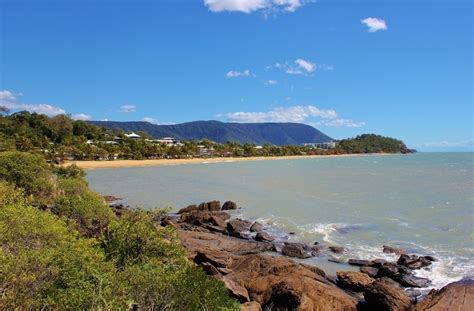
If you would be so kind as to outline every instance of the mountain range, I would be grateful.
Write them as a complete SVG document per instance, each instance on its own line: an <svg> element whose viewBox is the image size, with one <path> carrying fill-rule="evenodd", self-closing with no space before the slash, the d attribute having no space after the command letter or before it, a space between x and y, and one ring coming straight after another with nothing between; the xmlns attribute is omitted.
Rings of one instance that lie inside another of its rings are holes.
<svg viewBox="0 0 474 311"><path fill-rule="evenodd" d="M332 141L330 137L313 127L305 124L295 123L225 123L217 121L197 121L171 125L158 125L142 121L121 122L115 121L90 121L90 123L112 130L117 129L121 129L127 132L133 132L144 131L155 138L172 137L182 140L200 140L206 138L219 143L224 143L228 141L236 141L242 143L251 143L259 145L267 144L280 145L291 145L307 143L320 143Z"/></svg>

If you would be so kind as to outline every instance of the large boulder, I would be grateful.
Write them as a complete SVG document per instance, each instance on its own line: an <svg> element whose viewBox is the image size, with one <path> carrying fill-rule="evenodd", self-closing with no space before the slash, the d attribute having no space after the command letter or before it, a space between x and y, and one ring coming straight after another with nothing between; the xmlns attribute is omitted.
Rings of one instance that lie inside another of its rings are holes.
<svg viewBox="0 0 474 311"><path fill-rule="evenodd" d="M288 259L282 258L276 258L257 254L255 255L242 256L234 259L230 267L235 275L243 281L248 292L251 300L257 302L262 305L263 309L270 308L274 310L356 310L356 300L340 289L330 283L322 276Z"/></svg>
<svg viewBox="0 0 474 311"><path fill-rule="evenodd" d="M286 242L283 246L281 250L282 254L291 257L301 258L303 259L311 257L311 254L305 249L305 245L300 243L296 243Z"/></svg>
<svg viewBox="0 0 474 311"><path fill-rule="evenodd" d="M199 205L199 210L210 211L219 211L221 208L220 201L214 200L215 201L204 202Z"/></svg>
<svg viewBox="0 0 474 311"><path fill-rule="evenodd" d="M406 295L402 289L388 285L389 284L377 281L370 284L372 285L367 286L364 292L364 298L368 305L370 310L385 311L405 311L410 309L411 303L411 299Z"/></svg>
<svg viewBox="0 0 474 311"><path fill-rule="evenodd" d="M233 297L242 303L248 302L250 301L247 289L244 286L242 280L241 280L237 278L231 273L226 275L220 276L217 278L223 281L225 286L228 290L232 297Z"/></svg>
<svg viewBox="0 0 474 311"><path fill-rule="evenodd" d="M360 269L361 272L366 274L371 277L375 278L377 276L378 272L379 269L375 267L369 266L364 266L360 267Z"/></svg>
<svg viewBox="0 0 474 311"><path fill-rule="evenodd" d="M222 206L222 210L233 210L237 209L237 204L235 202L231 201L226 201Z"/></svg>
<svg viewBox="0 0 474 311"><path fill-rule="evenodd" d="M361 272L346 271L337 272L337 285L342 288L357 292L361 292L365 290L366 287L374 282L375 280L367 275Z"/></svg>
<svg viewBox="0 0 474 311"><path fill-rule="evenodd" d="M460 311L465 311L472 310L474 305L474 280L470 279L466 279L446 285L446 286L439 290L432 290L425 299L414 307L414 311L420 311L424 310L431 311L453 310Z"/></svg>
<svg viewBox="0 0 474 311"><path fill-rule="evenodd" d="M358 266L367 266L372 264L372 262L368 260L356 259L349 259L348 262L348 264Z"/></svg>

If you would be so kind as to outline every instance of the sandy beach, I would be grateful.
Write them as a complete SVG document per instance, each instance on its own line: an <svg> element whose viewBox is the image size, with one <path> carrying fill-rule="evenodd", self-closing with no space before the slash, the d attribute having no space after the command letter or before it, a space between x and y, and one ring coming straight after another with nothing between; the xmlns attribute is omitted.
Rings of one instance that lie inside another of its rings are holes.
<svg viewBox="0 0 474 311"><path fill-rule="evenodd" d="M361 156L371 156L375 155L379 156L384 155L390 155L385 153L379 153L375 154L354 154L332 155L313 155L291 156L267 157L237 157L215 158L202 158L180 159L164 159L142 160L124 160L102 161L70 161L63 164L64 166L68 166L72 164L75 164L81 168L88 170L93 169L123 168L130 167L162 166L171 165L197 164L214 163L219 163L243 161L279 160L301 159L308 158L346 157Z"/></svg>

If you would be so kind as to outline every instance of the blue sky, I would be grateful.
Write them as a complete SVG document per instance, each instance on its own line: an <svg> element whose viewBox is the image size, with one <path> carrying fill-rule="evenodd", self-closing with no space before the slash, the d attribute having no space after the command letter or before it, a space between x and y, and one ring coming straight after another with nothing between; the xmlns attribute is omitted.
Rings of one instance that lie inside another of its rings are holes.
<svg viewBox="0 0 474 311"><path fill-rule="evenodd" d="M412 147L425 151L458 150L473 150L472 0L324 0L314 1L292 0L137 0L133 1L75 0L52 1L0 0L0 103L16 110L24 109L52 114L65 112L77 118L99 120L147 120L161 124L211 119L236 122L286 121L308 123L335 138L342 138L364 133L376 133L400 138Z"/></svg>

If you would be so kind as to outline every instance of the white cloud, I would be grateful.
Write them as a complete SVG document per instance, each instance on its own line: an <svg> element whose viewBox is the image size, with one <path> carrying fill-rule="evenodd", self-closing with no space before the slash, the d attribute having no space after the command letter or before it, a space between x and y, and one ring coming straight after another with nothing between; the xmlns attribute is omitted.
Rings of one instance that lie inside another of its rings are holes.
<svg viewBox="0 0 474 311"><path fill-rule="evenodd" d="M358 128L363 126L367 123L363 122L360 122L348 119L334 119L330 120L325 120L317 124L320 125L330 127L339 127Z"/></svg>
<svg viewBox="0 0 474 311"><path fill-rule="evenodd" d="M91 115L86 114L82 113L78 113L80 114L74 114L70 117L75 120L80 120L87 121L92 119Z"/></svg>
<svg viewBox="0 0 474 311"><path fill-rule="evenodd" d="M385 20L378 18L372 17L368 17L368 18L361 20L361 23L366 25L368 28L368 32L376 32L382 30L387 30L387 25Z"/></svg>
<svg viewBox="0 0 474 311"><path fill-rule="evenodd" d="M228 78L247 77L251 77L249 76L255 77L255 75L249 70L247 69L243 71L236 71L232 70L227 72L225 75Z"/></svg>
<svg viewBox="0 0 474 311"><path fill-rule="evenodd" d="M270 80L272 79L264 81L264 84L267 85L274 85L278 83L276 80Z"/></svg>
<svg viewBox="0 0 474 311"><path fill-rule="evenodd" d="M273 69L282 70L289 74L296 75L303 75L310 76L318 69L326 71L330 71L334 70L334 66L326 64L317 64L311 61L302 58L299 58L290 63L287 62L283 63L278 62L274 64L266 66L267 70Z"/></svg>
<svg viewBox="0 0 474 311"><path fill-rule="evenodd" d="M150 123L159 125L160 123L157 119L150 117L145 117L141 120L147 122L149 122Z"/></svg>
<svg viewBox="0 0 474 311"><path fill-rule="evenodd" d="M210 11L215 12L222 12L226 11L235 12L240 12L248 14L254 12L261 10L267 13L270 12L277 12L281 11L288 12L293 12L305 4L314 1L310 0L204 0L204 4Z"/></svg>
<svg viewBox="0 0 474 311"><path fill-rule="evenodd" d="M123 105L121 106L119 111L124 113L128 113L135 112L136 110L136 106L134 105Z"/></svg>
<svg viewBox="0 0 474 311"><path fill-rule="evenodd" d="M22 102L18 100L18 96L19 97L23 95L20 93L15 94L8 90L0 91L0 105L4 106L10 110L23 110L37 113L41 114L45 114L49 116L52 116L65 113L65 110L59 107L47 104L27 104Z"/></svg>
<svg viewBox="0 0 474 311"><path fill-rule="evenodd" d="M266 112L233 112L220 115L221 117L225 117L227 121L234 122L245 122L249 123L264 122L290 122L305 123L308 119L317 117L318 118L322 118L329 119L338 117L336 111L328 109L320 109L314 106L309 105L307 106L300 106L282 107L276 108Z"/></svg>

